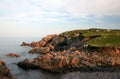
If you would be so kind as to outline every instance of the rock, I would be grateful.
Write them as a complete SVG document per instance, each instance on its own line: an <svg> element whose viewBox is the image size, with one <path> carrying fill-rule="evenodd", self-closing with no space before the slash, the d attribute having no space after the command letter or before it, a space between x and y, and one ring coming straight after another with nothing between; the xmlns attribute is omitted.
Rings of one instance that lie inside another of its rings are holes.
<svg viewBox="0 0 120 79"><path fill-rule="evenodd" d="M51 57L52 59L53 55L49 53L48 53L44 55L42 55L40 56L35 59L32 63L34 65L38 66L38 67L43 69L50 70L54 69L54 67L51 62Z"/></svg>
<svg viewBox="0 0 120 79"><path fill-rule="evenodd" d="M33 41L30 45L32 47L39 47L39 46L38 42Z"/></svg>
<svg viewBox="0 0 120 79"><path fill-rule="evenodd" d="M17 58L21 56L21 55L16 54L12 53L10 53L5 56L12 57L17 57Z"/></svg>
<svg viewBox="0 0 120 79"><path fill-rule="evenodd" d="M79 68L81 69L83 67L89 70L89 72L92 68L94 71L94 68L99 69L100 65L102 68L106 68L108 66L113 67L119 64L120 66L120 61L118 61L120 58L120 49L118 48L114 48L116 49L109 47L100 47L102 48L97 48L92 51L93 52L88 51L90 52L84 51L78 51L74 48L69 49L69 50L56 52L48 51L50 53L46 53L42 54L36 58L32 62L28 62L28 59L26 64L26 61L23 62L25 63L18 66L21 67L22 65L22 69L24 67L26 69L30 69L32 68L28 67L32 65L34 68L34 66L40 68L47 70L49 70L55 72L61 72L68 68L72 68L71 69L75 68ZM43 47L42 50L46 51L45 47ZM110 50L109 52L105 52L108 50ZM114 51L115 52L110 52L110 51Z"/></svg>
<svg viewBox="0 0 120 79"><path fill-rule="evenodd" d="M34 65L31 63L30 63L29 59L26 59L22 61L17 64L17 65L23 69L27 70L32 69L37 69L39 67L35 65Z"/></svg>
<svg viewBox="0 0 120 79"><path fill-rule="evenodd" d="M51 50L54 50L54 46L50 44L48 44L50 41L52 41L52 39L57 36L57 34L52 34L52 35L49 35L45 37L40 41L39 42L35 42L34 41L30 44L28 46L34 47L32 48L32 50L29 51L29 53L33 54L33 53L39 53L42 52L42 53L47 53L49 49L50 50L51 49ZM44 49L43 47L45 47ZM47 50L45 51L45 50ZM47 52L46 51L47 51Z"/></svg>
<svg viewBox="0 0 120 79"><path fill-rule="evenodd" d="M53 35L48 35L42 39L42 40L37 43L39 43L39 47L43 47L55 37L58 35L54 34L51 34Z"/></svg>
<svg viewBox="0 0 120 79"><path fill-rule="evenodd" d="M48 42L53 38L57 36L57 34L51 34L53 35L48 35L41 40L45 40L43 41Z"/></svg>
<svg viewBox="0 0 120 79"><path fill-rule="evenodd" d="M24 42L20 45L23 46L31 46L31 45L25 42Z"/></svg>
<svg viewBox="0 0 120 79"><path fill-rule="evenodd" d="M57 55L51 60L54 66L55 67L57 67L54 69L62 68L67 65L69 64L69 63L68 59L64 56L57 56Z"/></svg>
<svg viewBox="0 0 120 79"><path fill-rule="evenodd" d="M77 66L80 60L78 59L80 58L73 58L71 62L72 67Z"/></svg>
<svg viewBox="0 0 120 79"><path fill-rule="evenodd" d="M54 45L50 44L45 45L50 48L50 50L54 51L55 49Z"/></svg>
<svg viewBox="0 0 120 79"><path fill-rule="evenodd" d="M31 50L27 53L32 54L36 53L35 52L34 50Z"/></svg>
<svg viewBox="0 0 120 79"><path fill-rule="evenodd" d="M115 70L120 70L120 69L116 69L115 68L117 67L115 66L120 67L120 46L112 47L108 46L104 47L96 47L87 45L86 42L94 38L99 37L99 35L86 37L82 36L82 34L80 34L76 33L74 37L73 35L70 39L70 36L66 36L58 35L60 36L54 35L49 35L42 39L41 41L37 42L32 42L31 45L33 49L29 51L31 52L29 53L38 53L39 55L39 56L35 58L30 62L28 59L18 63L18 66L25 69L33 69L38 68L47 70L55 72L59 72L76 70L89 71L94 71L101 70L103 67L103 71L105 71L108 66L110 69L114 68ZM89 30L94 32L96 30L92 29L94 30Z"/></svg>
<svg viewBox="0 0 120 79"><path fill-rule="evenodd" d="M39 46L39 47L43 47L48 43L46 41L42 40L38 42Z"/></svg>
<svg viewBox="0 0 120 79"><path fill-rule="evenodd" d="M67 46L67 43L66 38L58 36L54 38L53 39L51 42L51 43L54 47L55 50L61 50L61 51L65 49L65 46Z"/></svg>
<svg viewBox="0 0 120 79"><path fill-rule="evenodd" d="M29 59L26 59L18 63L18 66L24 69L29 69L30 62Z"/></svg>
<svg viewBox="0 0 120 79"><path fill-rule="evenodd" d="M0 79L16 79L14 77L6 65L1 59L0 61Z"/></svg>
<svg viewBox="0 0 120 79"><path fill-rule="evenodd" d="M55 46L57 44L61 43L65 41L65 38L63 37L58 37L60 36L56 37L52 40L52 44Z"/></svg>
<svg viewBox="0 0 120 79"><path fill-rule="evenodd" d="M42 48L38 48L36 51L36 53L43 54L45 54L49 52L50 50L50 48L48 47L40 47Z"/></svg>

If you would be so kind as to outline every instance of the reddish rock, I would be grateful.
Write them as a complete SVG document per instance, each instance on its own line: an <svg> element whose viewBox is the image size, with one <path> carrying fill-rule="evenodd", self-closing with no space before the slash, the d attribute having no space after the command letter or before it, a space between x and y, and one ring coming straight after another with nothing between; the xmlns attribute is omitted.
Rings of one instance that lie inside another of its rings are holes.
<svg viewBox="0 0 120 79"><path fill-rule="evenodd" d="M34 61L32 61L32 64L39 67L40 68L49 70L52 69L50 70L54 69L54 66L52 65L51 58L54 56L52 54L48 53L43 55L37 57L37 58L34 59Z"/></svg>
<svg viewBox="0 0 120 79"><path fill-rule="evenodd" d="M39 46L38 42L33 41L30 45L32 47L39 47Z"/></svg>
<svg viewBox="0 0 120 79"><path fill-rule="evenodd" d="M39 47L43 47L48 43L46 41L42 40L38 42L39 46Z"/></svg>
<svg viewBox="0 0 120 79"><path fill-rule="evenodd" d="M36 53L45 54L49 52L50 52L50 48L48 47L41 47L40 49L39 47L36 51Z"/></svg>
<svg viewBox="0 0 120 79"><path fill-rule="evenodd" d="M35 67L44 69L49 70L55 72L59 72L67 70L74 70L74 68L76 68L82 70L91 71L95 69L98 70L102 70L99 68L103 68L110 67L111 70L113 67L116 68L116 64L119 68L120 66L120 46L112 47L107 46L105 47L95 47L87 45L86 46L86 41L87 41L96 37L100 37L99 36L83 37L82 34L79 34L74 37L70 38L64 36L50 35L47 36L40 41L38 42L32 42L31 44L33 49L29 51L31 52L29 53L36 53L41 54L38 57L34 58L35 59L31 62L26 63L26 60L19 63L18 66L23 68L30 69Z"/></svg>
<svg viewBox="0 0 120 79"><path fill-rule="evenodd" d="M42 40L38 42L40 48L41 47L45 47L43 46L47 45L47 43L53 39L53 38L57 36L56 34L51 34L53 35L48 35L42 39Z"/></svg>
<svg viewBox="0 0 120 79"><path fill-rule="evenodd" d="M48 35L41 40L45 40L43 41L48 42L53 38L57 36L57 34L51 34L53 35Z"/></svg>
<svg viewBox="0 0 120 79"><path fill-rule="evenodd" d="M55 50L55 48L52 44L48 44L47 47L50 47L50 50Z"/></svg>
<svg viewBox="0 0 120 79"><path fill-rule="evenodd" d="M43 54L39 56L35 59L34 60L33 62L29 62L32 64L39 67L40 68L48 70L55 72L60 72L64 70L64 68L70 67L71 68L78 68L85 67L87 69L91 69L91 67L94 71L94 66L97 69L96 67L99 67L100 66L104 68L104 67L109 66L113 67L119 64L120 64L120 61L118 61L120 57L119 54L120 56L119 52L119 48L114 48L116 49L109 47L103 47L95 49L91 52L89 50L89 52L87 51L83 52L85 51L81 51L81 52L74 49L65 50L61 52L60 51L58 52L50 52L46 54ZM106 50L111 50L108 52L106 52Z"/></svg>
<svg viewBox="0 0 120 79"><path fill-rule="evenodd" d="M66 57L62 56L61 58L61 62L60 60L58 67L61 68L65 67L65 66L69 65L69 59Z"/></svg>
<svg viewBox="0 0 120 79"><path fill-rule="evenodd" d="M5 56L12 57L17 57L17 58L21 56L21 55L16 54L12 53L10 53Z"/></svg>
<svg viewBox="0 0 120 79"><path fill-rule="evenodd" d="M72 67L75 67L76 65L76 68L80 60L79 58L73 58L71 63Z"/></svg>

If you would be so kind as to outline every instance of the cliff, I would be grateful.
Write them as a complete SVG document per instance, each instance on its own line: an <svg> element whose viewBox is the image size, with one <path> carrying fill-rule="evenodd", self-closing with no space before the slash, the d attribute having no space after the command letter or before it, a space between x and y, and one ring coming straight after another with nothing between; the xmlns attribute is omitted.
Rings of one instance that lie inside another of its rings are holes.
<svg viewBox="0 0 120 79"><path fill-rule="evenodd" d="M88 30L77 30L65 32L59 35L53 34L54 35L49 35L43 38L42 40L37 42L33 42L29 44L23 42L22 46L28 46L32 47L32 50L29 51L29 53L34 54L39 54L39 56L33 59L31 62L27 59L18 63L18 66L24 69L38 69L38 68L47 70L55 72L62 72L78 70L83 71L120 71L120 49L120 32L119 30L115 30L97 29L90 29Z"/></svg>

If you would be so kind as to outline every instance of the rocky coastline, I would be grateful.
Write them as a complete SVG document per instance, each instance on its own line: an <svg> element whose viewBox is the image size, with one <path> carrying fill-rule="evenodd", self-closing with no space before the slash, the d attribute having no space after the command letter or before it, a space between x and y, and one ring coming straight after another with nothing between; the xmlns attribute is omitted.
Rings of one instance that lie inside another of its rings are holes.
<svg viewBox="0 0 120 79"><path fill-rule="evenodd" d="M95 71L108 71L112 72L116 71L120 71L120 47L119 45L115 46L107 46L101 47L91 46L86 43L88 41L95 38L101 36L99 35L85 37L80 33L78 33L73 36L75 37L71 37L63 35L59 35L53 34L54 35L49 35L45 37L40 41L36 42L35 41L29 44L24 42L20 45L23 46L28 46L32 47L32 51L31 49L28 53L31 54L39 54L39 56L35 58L31 61L28 59L26 59L18 63L18 66L24 69L43 69L48 71L57 72L62 73L60 72L75 71L77 70L85 72L84 71L90 72Z"/></svg>
<svg viewBox="0 0 120 79"><path fill-rule="evenodd" d="M14 77L7 66L6 66L5 62L0 59L0 79L18 79Z"/></svg>

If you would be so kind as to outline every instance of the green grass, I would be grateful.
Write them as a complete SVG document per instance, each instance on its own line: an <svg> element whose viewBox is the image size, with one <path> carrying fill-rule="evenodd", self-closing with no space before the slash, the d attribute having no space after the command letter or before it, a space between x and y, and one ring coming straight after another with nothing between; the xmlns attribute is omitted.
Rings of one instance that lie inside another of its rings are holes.
<svg viewBox="0 0 120 79"><path fill-rule="evenodd" d="M87 44L93 46L101 47L106 46L115 46L120 45L120 30L109 30L111 31L104 29L89 29L87 30L76 30L65 32L59 35L61 35L66 36L72 38L77 34L78 34L78 33L83 35L85 37L93 36L98 35L102 35L99 37L97 37L91 40L87 41Z"/></svg>

